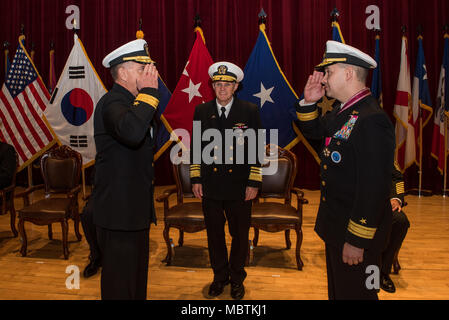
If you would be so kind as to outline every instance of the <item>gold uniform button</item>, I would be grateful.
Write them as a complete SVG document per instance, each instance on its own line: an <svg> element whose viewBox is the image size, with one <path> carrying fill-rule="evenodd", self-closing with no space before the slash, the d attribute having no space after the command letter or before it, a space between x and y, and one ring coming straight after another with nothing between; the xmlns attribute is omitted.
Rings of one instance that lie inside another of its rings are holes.
<svg viewBox="0 0 449 320"><path fill-rule="evenodd" d="M324 202L326 201L326 200L324 196L322 198L323 203Z"/></svg>
<svg viewBox="0 0 449 320"><path fill-rule="evenodd" d="M214 168L213 171L216 172L219 170L216 168Z"/></svg>
<svg viewBox="0 0 449 320"><path fill-rule="evenodd" d="M231 173L232 173L232 169L229 169L228 172Z"/></svg>
<svg viewBox="0 0 449 320"><path fill-rule="evenodd" d="M323 166L324 171L325 170L327 170L327 165L325 163Z"/></svg>
<svg viewBox="0 0 449 320"><path fill-rule="evenodd" d="M325 186L326 184L326 182L324 181L322 181L322 186Z"/></svg>

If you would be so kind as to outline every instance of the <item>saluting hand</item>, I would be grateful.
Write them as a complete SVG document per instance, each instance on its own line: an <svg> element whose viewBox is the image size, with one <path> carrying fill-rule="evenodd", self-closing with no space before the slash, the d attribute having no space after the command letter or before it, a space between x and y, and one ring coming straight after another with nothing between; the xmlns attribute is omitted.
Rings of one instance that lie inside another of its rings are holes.
<svg viewBox="0 0 449 320"><path fill-rule="evenodd" d="M153 88L158 89L158 72L154 64L152 63L145 65L145 66L141 74L139 79L137 81L137 86L139 90L143 88Z"/></svg>
<svg viewBox="0 0 449 320"><path fill-rule="evenodd" d="M323 97L325 93L325 89L322 85L322 81L325 75L321 72L315 71L312 75L310 75L304 89L304 99L306 103L313 103L317 101Z"/></svg>

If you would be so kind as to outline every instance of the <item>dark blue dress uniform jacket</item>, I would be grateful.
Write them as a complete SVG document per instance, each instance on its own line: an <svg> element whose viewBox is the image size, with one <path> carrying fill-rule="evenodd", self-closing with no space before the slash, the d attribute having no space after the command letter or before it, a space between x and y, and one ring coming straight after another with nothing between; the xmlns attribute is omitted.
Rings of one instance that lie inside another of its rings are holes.
<svg viewBox="0 0 449 320"><path fill-rule="evenodd" d="M151 222L155 222L156 218L153 200L153 149L155 141L151 136L150 131L151 122L156 112L159 97L158 90L151 88L143 88L136 98L127 90L118 84L114 84L113 88L101 98L96 107L94 118L94 134L97 152L96 159L95 188L93 194L94 224L103 228L112 230L135 231L149 228Z"/></svg>
<svg viewBox="0 0 449 320"><path fill-rule="evenodd" d="M346 241L356 247L380 251L384 248L386 240L391 228L391 212L390 195L392 179L392 164L394 160L395 139L393 126L387 115L379 106L376 99L369 95L339 114L337 108L322 117L318 117L317 105L297 107L300 129L306 137L314 139L332 138L327 148L324 144L320 153L321 165L321 198L315 228L318 235L328 244L341 247Z"/></svg>
<svg viewBox="0 0 449 320"><path fill-rule="evenodd" d="M244 137L246 129L254 129L257 139L257 130L262 128L258 106L246 101L235 98L223 128L220 124L219 116L215 99L206 103L196 106L194 114L194 121L201 121L201 133L208 129L215 129L220 130L241 128L243 135L241 139L237 133L233 144L226 146L224 136L223 137L221 146L222 154L222 164L215 163L207 164L202 161L198 162L193 161L193 155L191 154L192 163L190 167L191 184L200 183L203 185L203 197L216 200L244 200L247 186L260 188L262 181L262 169L256 155L252 158L248 154L248 142ZM198 142L193 135L191 149L192 153L201 152L207 145L211 144L209 147L215 150L218 148L218 141L203 141L200 151L192 145ZM239 141L244 142L243 146L245 151L243 164L237 164L239 154L237 154ZM225 156L226 149L228 149L229 155ZM225 160L230 163L226 165Z"/></svg>

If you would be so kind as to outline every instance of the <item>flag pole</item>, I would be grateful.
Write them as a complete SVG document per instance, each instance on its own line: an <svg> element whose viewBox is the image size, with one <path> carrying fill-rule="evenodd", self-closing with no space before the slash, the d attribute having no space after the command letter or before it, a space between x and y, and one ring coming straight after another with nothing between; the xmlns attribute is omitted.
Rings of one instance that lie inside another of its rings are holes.
<svg viewBox="0 0 449 320"><path fill-rule="evenodd" d="M331 11L330 15L332 19L332 22L338 22L338 17L340 16L340 12L338 11L337 7L333 7L335 8Z"/></svg>
<svg viewBox="0 0 449 320"><path fill-rule="evenodd" d="M419 167L418 172L419 178L418 193L418 197L422 197L422 151L423 153L422 143L423 139L422 138L423 131L422 114L421 102L419 101L418 100L419 124L419 136L418 140L419 146ZM423 36L422 35L422 25L418 25L417 29L418 31L418 39Z"/></svg>
<svg viewBox="0 0 449 320"><path fill-rule="evenodd" d="M441 103L443 107L442 109L444 117L444 158L443 179L443 193L442 191L443 198L447 197L446 191L447 185L447 147L448 149L447 142L447 135L448 120L446 112L446 108L449 107L445 105L445 99L441 99ZM445 36L448 32L449 30L449 26L447 23L443 28ZM445 79L445 81L449 81L449 79ZM445 92L445 95L449 94L449 93Z"/></svg>
<svg viewBox="0 0 449 320"><path fill-rule="evenodd" d="M258 15L259 21L258 19L258 24L261 25L263 24L266 25L266 20L267 16L263 8L261 8L261 10Z"/></svg>
<svg viewBox="0 0 449 320"><path fill-rule="evenodd" d="M8 69L7 71L7 63L9 52L9 43L8 41L4 41L3 45L4 51L5 73L5 78L6 80L7 73Z"/></svg>
<svg viewBox="0 0 449 320"><path fill-rule="evenodd" d="M447 122L448 124L447 117L445 111L443 111L444 117L444 163L443 186L443 190L442 194L444 198L445 197L448 195L446 195L447 181L446 183L447 175Z"/></svg>
<svg viewBox="0 0 449 320"><path fill-rule="evenodd" d="M55 71L51 68L53 68L52 61L54 58L54 41L52 40L50 41L49 60L49 81L48 85L49 89L49 93L52 95L54 90L53 85L53 79L54 81L52 74Z"/></svg>
<svg viewBox="0 0 449 320"><path fill-rule="evenodd" d="M85 169L83 165L81 171L82 175L82 185L83 199L86 199L86 188L85 173ZM74 35L77 35L77 22L75 18L73 21L73 27L72 32L73 30Z"/></svg>
<svg viewBox="0 0 449 320"><path fill-rule="evenodd" d="M419 137L418 141L419 145L419 167L418 171L419 177L418 193L418 197L421 197L422 195L422 148L422 134L423 130L422 125L422 112L423 111L419 110Z"/></svg>
<svg viewBox="0 0 449 320"><path fill-rule="evenodd" d="M34 55L35 57L35 45L33 41L31 44L31 49L30 56L32 61L35 62Z"/></svg>
<svg viewBox="0 0 449 320"><path fill-rule="evenodd" d="M27 169L28 187L32 187L33 185L33 180L32 169L33 161L32 161L28 164ZM20 27L20 34L22 37L25 33L25 28L24 24L21 24Z"/></svg>

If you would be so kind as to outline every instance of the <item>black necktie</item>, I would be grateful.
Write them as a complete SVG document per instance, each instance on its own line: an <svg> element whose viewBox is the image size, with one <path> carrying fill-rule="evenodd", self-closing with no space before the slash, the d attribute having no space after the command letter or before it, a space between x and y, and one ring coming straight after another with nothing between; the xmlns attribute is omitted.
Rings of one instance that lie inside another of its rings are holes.
<svg viewBox="0 0 449 320"><path fill-rule="evenodd" d="M220 122L223 126L226 120L226 116L225 113L226 109L225 107L221 107L221 112L222 112L219 119L220 119Z"/></svg>
<svg viewBox="0 0 449 320"><path fill-rule="evenodd" d="M226 118L226 114L225 116L226 109L225 107L221 107L221 110L222 112L220 116L220 120L225 120Z"/></svg>

